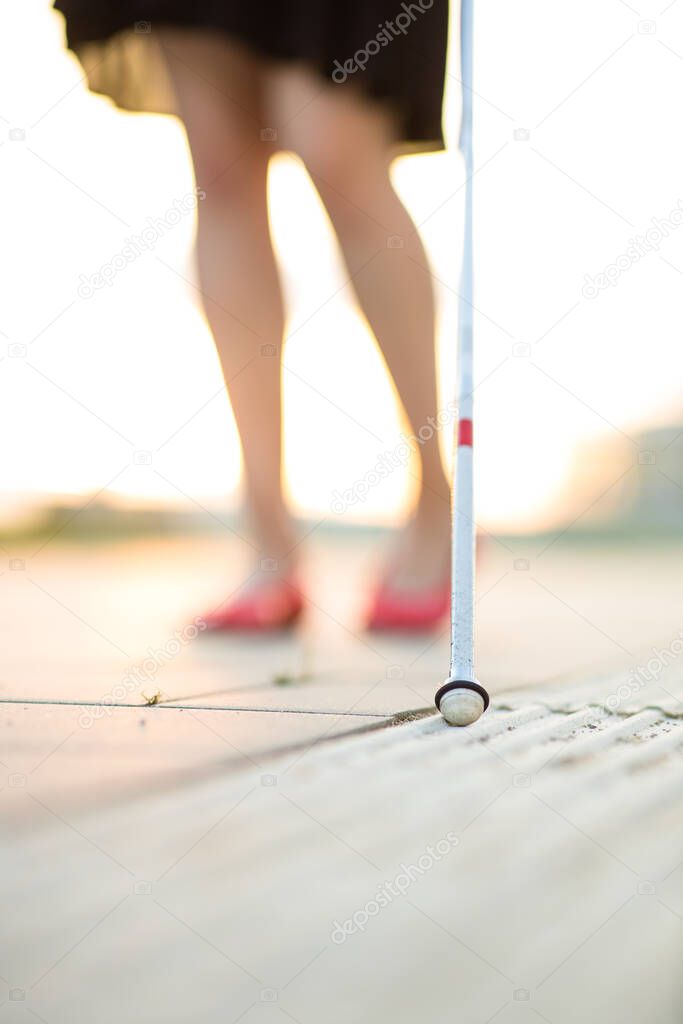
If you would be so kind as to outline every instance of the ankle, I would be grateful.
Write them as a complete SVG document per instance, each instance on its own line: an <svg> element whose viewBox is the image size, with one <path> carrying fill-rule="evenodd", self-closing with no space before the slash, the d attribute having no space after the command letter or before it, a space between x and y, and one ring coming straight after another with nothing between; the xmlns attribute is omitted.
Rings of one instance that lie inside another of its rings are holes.
<svg viewBox="0 0 683 1024"><path fill-rule="evenodd" d="M255 558L257 562L261 559L272 559L280 563L284 563L291 558L293 550L297 545L297 532L290 514L284 507L265 509L252 506L247 506L247 515L245 526L251 538L255 551Z"/></svg>
<svg viewBox="0 0 683 1024"><path fill-rule="evenodd" d="M416 508L415 516L418 520L426 522L439 522L450 517L450 493L448 487L441 486L433 488L423 485Z"/></svg>
<svg viewBox="0 0 683 1024"><path fill-rule="evenodd" d="M258 567L267 575L285 577L294 572L298 559L296 531L290 523L289 527L270 531L266 534L261 533L257 534L255 558Z"/></svg>

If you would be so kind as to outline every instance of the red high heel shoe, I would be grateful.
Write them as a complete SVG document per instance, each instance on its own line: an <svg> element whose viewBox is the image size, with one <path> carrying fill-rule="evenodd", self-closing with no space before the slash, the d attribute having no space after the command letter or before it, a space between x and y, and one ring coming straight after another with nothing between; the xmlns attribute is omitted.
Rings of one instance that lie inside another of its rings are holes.
<svg viewBox="0 0 683 1024"><path fill-rule="evenodd" d="M366 617L365 628L370 631L405 632L415 632L426 631L436 628L450 611L451 594L450 576L440 584L426 589L414 591L393 588L385 581L377 589ZM478 567L486 544L478 533L476 548L476 563Z"/></svg>
<svg viewBox="0 0 683 1024"><path fill-rule="evenodd" d="M283 629L294 625L303 611L304 603L300 590L293 580L274 579L251 591L228 601L203 617L209 631L244 631L265 632Z"/></svg>
<svg viewBox="0 0 683 1024"><path fill-rule="evenodd" d="M450 604L450 586L447 583L418 591L398 590L392 588L387 584L381 585L375 595L366 619L366 629L372 631L415 632L433 629L439 624L448 611Z"/></svg>

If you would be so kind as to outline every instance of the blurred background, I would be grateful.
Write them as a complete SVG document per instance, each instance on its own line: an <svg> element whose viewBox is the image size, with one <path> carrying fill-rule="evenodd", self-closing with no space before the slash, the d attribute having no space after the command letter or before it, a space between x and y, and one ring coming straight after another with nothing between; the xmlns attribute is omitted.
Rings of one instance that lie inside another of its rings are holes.
<svg viewBox="0 0 683 1024"><path fill-rule="evenodd" d="M478 6L476 69L476 179L478 514L483 527L504 533L556 530L581 517L582 526L624 523L680 529L682 500L681 297L683 233L671 228L633 259L631 245L680 208L683 143L676 128L683 63L683 9L673 3L658 23L618 0L557 10L532 0L520 6L488 0ZM240 476L239 446L216 356L197 300L191 252L195 218L191 211L103 288L84 298L81 284L120 253L126 241L194 189L184 131L172 117L124 113L85 88L81 66L64 49L63 21L44 0L0 6L0 148L2 220L0 346L4 451L2 478L2 531L24 530L90 503L71 528L126 515L126 523L192 521L210 529L206 508L226 514L236 507ZM413 483L408 467L400 467L341 516L332 511L333 496L370 471L381 453L401 443L397 404L369 330L354 305L325 213L299 160L284 154L273 162L270 185L273 228L289 304L285 366L286 480L292 504L299 516L332 523L390 524L405 512ZM400 158L394 166L395 183L423 231L439 284L441 368L444 401L452 394L464 172L456 148L459 114L457 47L451 40L445 121L451 153ZM605 288L589 284L614 266Z"/></svg>

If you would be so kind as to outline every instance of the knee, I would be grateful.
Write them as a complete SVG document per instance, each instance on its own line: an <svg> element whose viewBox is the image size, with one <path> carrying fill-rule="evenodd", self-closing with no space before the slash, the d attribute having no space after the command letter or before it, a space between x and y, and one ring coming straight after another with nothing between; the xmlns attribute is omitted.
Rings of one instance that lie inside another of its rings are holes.
<svg viewBox="0 0 683 1024"><path fill-rule="evenodd" d="M268 156L258 144L252 140L233 143L229 140L216 139L207 134L200 139L194 138L190 140L190 145L197 187L203 189L209 198L219 199L225 202L242 200L247 196L264 188L267 174Z"/></svg>
<svg viewBox="0 0 683 1024"><path fill-rule="evenodd" d="M326 133L321 133L301 141L296 150L312 178L324 184L328 183L330 187L343 187L354 178L354 155L343 143Z"/></svg>
<svg viewBox="0 0 683 1024"><path fill-rule="evenodd" d="M355 147L345 146L331 137L310 140L298 151L328 211L335 222L352 228L356 224L360 224L359 215L361 211L373 217L383 203L383 197L391 186L388 171L388 164L375 165L368 162L364 154Z"/></svg>

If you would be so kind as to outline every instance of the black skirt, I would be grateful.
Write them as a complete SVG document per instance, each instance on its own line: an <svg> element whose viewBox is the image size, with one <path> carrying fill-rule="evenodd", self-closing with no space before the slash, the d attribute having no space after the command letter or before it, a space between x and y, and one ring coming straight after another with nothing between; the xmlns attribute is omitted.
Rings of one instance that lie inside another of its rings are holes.
<svg viewBox="0 0 683 1024"><path fill-rule="evenodd" d="M301 61L340 87L352 83L372 99L386 103L397 116L399 147L405 151L443 149L442 110L448 30L448 0L272 0L264 5L243 0L120 0L116 4L83 0L55 0L55 6L66 18L67 43L82 59L92 90L110 95L120 106L130 109L172 111L172 103L163 97L163 72L150 61L150 47L155 25L185 26L222 32L266 58L276 61Z"/></svg>

